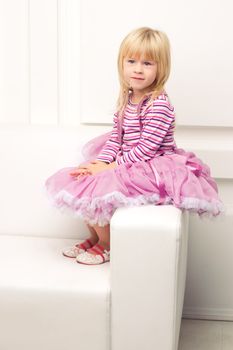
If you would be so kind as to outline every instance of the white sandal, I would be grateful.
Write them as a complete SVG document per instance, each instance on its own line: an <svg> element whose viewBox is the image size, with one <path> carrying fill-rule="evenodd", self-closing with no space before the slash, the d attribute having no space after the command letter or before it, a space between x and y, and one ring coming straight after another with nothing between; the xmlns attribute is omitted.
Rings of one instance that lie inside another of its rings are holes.
<svg viewBox="0 0 233 350"><path fill-rule="evenodd" d="M78 255L76 259L77 262L82 264L91 265L95 265L102 264L106 262L110 261L110 251L108 251L103 247L97 243L97 244L85 252ZM99 254L93 254L88 251L92 251Z"/></svg>
<svg viewBox="0 0 233 350"><path fill-rule="evenodd" d="M76 258L78 255L86 252L86 250L92 247L94 247L93 246L92 242L88 239L86 239L86 240L81 243L80 243L68 248L65 248L62 252L62 254L66 257L72 258Z"/></svg>

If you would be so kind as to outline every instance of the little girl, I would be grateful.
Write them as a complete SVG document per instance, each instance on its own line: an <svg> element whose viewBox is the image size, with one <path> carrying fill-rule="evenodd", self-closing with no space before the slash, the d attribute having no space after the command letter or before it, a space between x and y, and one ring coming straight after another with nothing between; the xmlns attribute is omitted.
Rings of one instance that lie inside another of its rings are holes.
<svg viewBox="0 0 233 350"><path fill-rule="evenodd" d="M104 136L91 141L86 148L100 150L95 159L77 167L65 168L52 175L46 182L47 189L53 199L56 206L69 208L84 220L90 232L90 237L83 242L63 251L64 256L75 258L78 263L95 265L110 261L110 220L117 207L151 204L157 205L170 204L178 208L194 211L199 214L208 213L216 217L223 210L216 183L210 175L209 167L196 157L194 153L177 148L174 138L175 118L174 109L164 88L170 72L170 50L168 38L163 32L149 28L139 28L128 34L121 44L118 59L118 64L120 87L117 109L113 119L114 125L111 133L107 134L108 138L100 148Z"/></svg>

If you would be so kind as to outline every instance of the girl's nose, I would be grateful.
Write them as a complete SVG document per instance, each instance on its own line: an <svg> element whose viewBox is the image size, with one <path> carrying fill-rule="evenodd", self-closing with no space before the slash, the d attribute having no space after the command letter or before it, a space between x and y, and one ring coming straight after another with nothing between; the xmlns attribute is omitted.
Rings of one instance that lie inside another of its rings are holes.
<svg viewBox="0 0 233 350"><path fill-rule="evenodd" d="M142 66L140 62L139 62L135 65L134 69L135 73L142 73Z"/></svg>

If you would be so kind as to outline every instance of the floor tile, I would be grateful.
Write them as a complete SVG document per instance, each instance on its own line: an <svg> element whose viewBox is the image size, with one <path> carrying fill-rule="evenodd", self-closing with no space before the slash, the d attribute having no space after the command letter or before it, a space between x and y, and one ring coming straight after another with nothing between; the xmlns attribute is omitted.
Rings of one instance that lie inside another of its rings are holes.
<svg viewBox="0 0 233 350"><path fill-rule="evenodd" d="M222 328L222 346L221 350L233 350L233 322L223 322L223 321L221 322Z"/></svg>
<svg viewBox="0 0 233 350"><path fill-rule="evenodd" d="M182 319L180 334L179 350L221 350L222 338L222 325L220 321L195 320L186 319ZM226 331L226 336L228 334ZM226 348L228 350L231 348ZM233 350L233 347L230 349Z"/></svg>

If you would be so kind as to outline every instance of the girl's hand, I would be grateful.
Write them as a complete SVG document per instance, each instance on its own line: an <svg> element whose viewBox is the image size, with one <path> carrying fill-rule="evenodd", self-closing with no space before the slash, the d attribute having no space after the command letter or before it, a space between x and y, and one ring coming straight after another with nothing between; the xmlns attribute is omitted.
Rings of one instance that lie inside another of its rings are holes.
<svg viewBox="0 0 233 350"><path fill-rule="evenodd" d="M110 169L115 167L116 165L115 161L114 163L107 164L104 162L96 160L94 160L89 163L84 163L80 165L70 173L70 175L75 177L78 179L83 177L84 176L93 175L102 171Z"/></svg>
<svg viewBox="0 0 233 350"><path fill-rule="evenodd" d="M75 169L70 172L70 175L76 177L77 179L81 177L86 176L91 174L89 170L87 168L90 163L84 163L82 164L81 164Z"/></svg>
<svg viewBox="0 0 233 350"><path fill-rule="evenodd" d="M92 174L86 169L79 168L81 169L76 169L71 172L70 175L76 177L78 179L82 178L83 176L87 176Z"/></svg>
<svg viewBox="0 0 233 350"><path fill-rule="evenodd" d="M92 175L96 174L103 171L107 170L111 168L110 165L111 164L107 164L104 162L96 160L95 160L91 162L90 163L87 167L87 170L91 172Z"/></svg>
<svg viewBox="0 0 233 350"><path fill-rule="evenodd" d="M83 164L82 164L70 173L71 176L75 176L78 179L84 176L93 175L106 170L109 170L116 167L116 163L115 162L108 164L107 164L104 162L96 160L94 160L89 163Z"/></svg>

